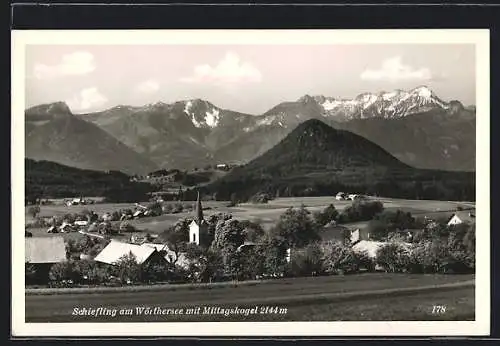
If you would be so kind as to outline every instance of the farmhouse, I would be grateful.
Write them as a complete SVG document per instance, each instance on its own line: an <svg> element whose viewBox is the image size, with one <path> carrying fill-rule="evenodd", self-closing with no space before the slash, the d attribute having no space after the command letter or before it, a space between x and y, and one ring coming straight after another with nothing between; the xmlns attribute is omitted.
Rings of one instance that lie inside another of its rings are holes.
<svg viewBox="0 0 500 346"><path fill-rule="evenodd" d="M31 278L33 283L44 283L48 281L48 276L50 269L54 264L66 261L66 252L64 240L61 236L56 236L52 237L33 237L25 238L25 265L31 265L35 272L34 276Z"/></svg>
<svg viewBox="0 0 500 346"><path fill-rule="evenodd" d="M130 254L134 255L138 264L159 263L166 261L164 257L160 255L156 248L120 242L113 240L93 259L97 262L109 265L116 265L122 257Z"/></svg>
<svg viewBox="0 0 500 346"><path fill-rule="evenodd" d="M164 255L165 260L170 263L174 263L184 268L186 268L189 266L189 262L186 257L184 253L179 253L177 257L176 253L168 248L167 244L144 243L140 246L147 247L151 247L156 249L160 254Z"/></svg>
<svg viewBox="0 0 500 346"><path fill-rule="evenodd" d="M189 226L189 243L194 243L198 245L203 242L206 237L208 230L208 223L204 219L202 206L199 191L198 193L195 211L195 218Z"/></svg>
<svg viewBox="0 0 500 346"><path fill-rule="evenodd" d="M463 211L462 212L458 212L454 214L448 222L447 225L449 226L456 225L464 223L475 223L475 216L476 215L471 212L467 212Z"/></svg>
<svg viewBox="0 0 500 346"><path fill-rule="evenodd" d="M346 198L346 193L342 192L338 192L335 198L337 199L335 200L345 200Z"/></svg>

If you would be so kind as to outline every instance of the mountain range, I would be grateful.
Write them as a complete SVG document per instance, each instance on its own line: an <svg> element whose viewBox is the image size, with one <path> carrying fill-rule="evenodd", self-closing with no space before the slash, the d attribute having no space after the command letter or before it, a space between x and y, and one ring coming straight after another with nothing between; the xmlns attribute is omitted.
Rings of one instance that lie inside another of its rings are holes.
<svg viewBox="0 0 500 346"><path fill-rule="evenodd" d="M300 124L309 119L318 119L335 128L350 131L371 141L404 163L418 168L448 170L475 171L475 106L464 107L459 101L443 101L429 87L422 86L408 91L396 90L391 92L365 93L351 99L306 95L293 102L284 102L259 115L246 114L217 107L208 101L197 99L181 101L168 104L159 102L138 107L121 105L99 112L84 114L72 114L68 107L63 103L36 106L26 110L26 157L49 160L81 168L100 169L117 169L129 173L144 173L160 168L176 168L187 169L215 163L231 163L244 164L260 156L280 142Z"/></svg>

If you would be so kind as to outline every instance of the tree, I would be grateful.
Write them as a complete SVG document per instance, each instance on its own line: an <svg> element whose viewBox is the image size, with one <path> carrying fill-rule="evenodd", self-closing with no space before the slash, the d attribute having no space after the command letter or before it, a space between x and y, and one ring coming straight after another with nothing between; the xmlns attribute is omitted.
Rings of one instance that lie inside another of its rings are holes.
<svg viewBox="0 0 500 346"><path fill-rule="evenodd" d="M151 212L151 216L157 216L161 215L163 211L161 203L156 201L149 204L148 208Z"/></svg>
<svg viewBox="0 0 500 346"><path fill-rule="evenodd" d="M363 253L355 253L350 246L334 241L328 241L320 243L320 247L323 254L323 269L327 274L349 273L358 271L361 266L363 266L368 269L372 269L372 264L368 256Z"/></svg>
<svg viewBox="0 0 500 346"><path fill-rule="evenodd" d="M352 222L365 221L371 220L374 216L383 211L383 204L379 201L372 201L356 200L349 206L343 210L338 217L338 221L342 223Z"/></svg>
<svg viewBox="0 0 500 346"><path fill-rule="evenodd" d="M230 207L233 207L237 205L238 203L238 199L236 193L233 192L230 197Z"/></svg>
<svg viewBox="0 0 500 346"><path fill-rule="evenodd" d="M213 243L213 247L222 251L235 251L237 247L241 245L245 241L244 233L244 229L243 225L240 221L233 219L227 220L222 220L217 223L215 231L215 235Z"/></svg>
<svg viewBox="0 0 500 346"><path fill-rule="evenodd" d="M261 244L258 244L254 246L247 246L240 248L239 253L238 263L239 265L237 274L239 280L252 280L261 275L265 272L265 254L263 248Z"/></svg>
<svg viewBox="0 0 500 346"><path fill-rule="evenodd" d="M410 229L415 226L415 218L409 212L405 213L400 210L395 211L397 212L391 211L385 211L375 216L375 220L378 220L385 224L388 231L391 232L397 230L401 230Z"/></svg>
<svg viewBox="0 0 500 346"><path fill-rule="evenodd" d="M224 265L224 269L226 273L234 278L237 278L239 269L237 268L241 266L240 255L237 251L238 247L243 244L245 237L243 224L240 221L233 219L222 220L217 223L214 240L212 244L214 251L218 251L222 257Z"/></svg>
<svg viewBox="0 0 500 346"><path fill-rule="evenodd" d="M216 249L210 248L203 248L195 244L188 244L186 248L186 257L189 261L188 276L188 280L196 282L209 282L217 280L223 276L224 267L222 255Z"/></svg>
<svg viewBox="0 0 500 346"><path fill-rule="evenodd" d="M49 280L56 284L56 285L61 284L66 281L73 283L78 281L80 277L79 273L73 261L67 261L63 262L55 263L51 268L49 272Z"/></svg>
<svg viewBox="0 0 500 346"><path fill-rule="evenodd" d="M332 221L336 221L339 214L339 213L333 204L328 205L323 211L315 213L314 216L316 223L321 226L324 226Z"/></svg>
<svg viewBox="0 0 500 346"><path fill-rule="evenodd" d="M37 205L33 205L28 208L28 213L32 218L36 218L37 216L40 212L40 207Z"/></svg>
<svg viewBox="0 0 500 346"><path fill-rule="evenodd" d="M130 253L119 258L119 259L115 265L114 271L116 276L119 278L122 283L130 283L139 282L141 278L141 266L139 265L135 256L131 251Z"/></svg>
<svg viewBox="0 0 500 346"><path fill-rule="evenodd" d="M279 275L285 272L288 265L286 256L287 254L288 247L286 239L278 234L266 234L263 238L262 243L259 248L261 249L260 252L263 259L263 264L264 274L271 275Z"/></svg>
<svg viewBox="0 0 500 346"><path fill-rule="evenodd" d="M281 215L279 220L275 227L275 233L283 237L286 241L289 247L304 247L312 242L320 239L317 226L310 216L310 213L303 204L299 209L289 208Z"/></svg>
<svg viewBox="0 0 500 346"><path fill-rule="evenodd" d="M257 222L254 222L246 220L245 221L241 221L241 223L243 227L243 231L244 239L251 242L258 243L261 239L264 236L265 232L261 225Z"/></svg>
<svg viewBox="0 0 500 346"><path fill-rule="evenodd" d="M79 280L81 283L96 284L100 284L106 282L109 278L110 272L107 266L101 266L93 260L81 260L75 262L75 271L79 273Z"/></svg>
<svg viewBox="0 0 500 346"><path fill-rule="evenodd" d="M208 223L207 238L206 244L211 244L213 241L215 237L215 232L217 225L219 221L226 221L232 219L232 215L231 214L223 213L219 213L217 214L213 214L208 217L207 222Z"/></svg>
<svg viewBox="0 0 500 346"><path fill-rule="evenodd" d="M388 272L394 273L397 272L402 272L406 270L410 261L410 255L408 251L402 244L394 243L389 243L384 245L377 250L376 256L376 260L377 264L384 268Z"/></svg>

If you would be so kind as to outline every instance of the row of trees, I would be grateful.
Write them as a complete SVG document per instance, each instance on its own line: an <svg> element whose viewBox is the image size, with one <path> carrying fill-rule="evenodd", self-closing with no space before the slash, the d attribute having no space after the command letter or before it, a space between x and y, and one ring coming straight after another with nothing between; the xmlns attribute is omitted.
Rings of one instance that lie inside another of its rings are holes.
<svg viewBox="0 0 500 346"><path fill-rule="evenodd" d="M470 173L415 170L399 172L388 171L382 175L368 174L357 174L356 171L350 172L336 172L306 179L298 178L294 180L287 179L271 174L265 174L259 171L251 172L235 169L227 176L207 186L207 193L217 192L217 200L228 200L232 193L236 193L239 201L249 201L253 196L265 193L273 197L299 197L335 195L339 191L349 191L362 194L383 196L391 198L471 201L475 201L475 178L474 173ZM294 172L295 177L298 172Z"/></svg>
<svg viewBox="0 0 500 346"><path fill-rule="evenodd" d="M379 248L373 259L366 252L354 250L350 245L335 241L313 241L305 244L303 239L280 232L270 236L265 234L257 235L261 241L253 246L241 247L235 245L242 242L245 237L245 230L236 220L226 219L220 227L210 248L187 243L184 250L188 265L183 267L174 261L170 263L151 264L142 266L137 263L133 255L124 256L115 266L101 266L91 261L69 261L54 265L49 274L52 281L59 284L70 280L73 284L98 284L110 281L110 277L114 277L120 284L133 283L174 282L210 282L228 280L247 280L262 277L286 276L290 277L345 274L378 270L394 273L406 272L411 273L464 273L473 272L475 268L475 225L463 225L450 227L446 234L430 235L410 245L395 241L389 242ZM287 247L293 243L298 244L293 249L287 261Z"/></svg>

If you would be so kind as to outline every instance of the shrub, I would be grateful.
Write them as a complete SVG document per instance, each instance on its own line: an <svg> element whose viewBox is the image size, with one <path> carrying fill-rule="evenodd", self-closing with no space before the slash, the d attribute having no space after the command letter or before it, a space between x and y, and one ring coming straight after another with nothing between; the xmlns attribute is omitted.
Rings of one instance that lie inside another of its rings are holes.
<svg viewBox="0 0 500 346"><path fill-rule="evenodd" d="M149 263L142 268L142 272L141 281L147 283L166 281L171 277L170 273L172 269L170 264L165 262L158 263Z"/></svg>
<svg viewBox="0 0 500 346"><path fill-rule="evenodd" d="M157 216L161 215L163 211L162 207L162 203L156 201L149 204L148 208L151 212L150 216Z"/></svg>
<svg viewBox="0 0 500 346"><path fill-rule="evenodd" d="M320 212L318 212L314 214L314 218L317 224L321 226L324 226L330 222L333 221L337 220L339 213L333 204L330 204L330 205Z"/></svg>
<svg viewBox="0 0 500 346"><path fill-rule="evenodd" d="M76 269L75 271L79 273L79 282L83 283L92 284L101 284L107 282L109 278L110 274L109 267L105 266L101 266L93 260L81 260L79 261L75 261L75 265Z"/></svg>
<svg viewBox="0 0 500 346"><path fill-rule="evenodd" d="M323 263L323 253L321 248L317 243L313 243L308 245L302 249L294 249L291 255L291 260L289 274L293 276L304 276L317 275L322 273L324 268Z"/></svg>
<svg viewBox="0 0 500 346"><path fill-rule="evenodd" d="M62 284L66 282L73 283L79 281L80 275L73 261L64 261L66 262L55 263L51 268L49 272L49 279L53 284L58 285Z"/></svg>
<svg viewBox="0 0 500 346"><path fill-rule="evenodd" d="M122 221L120 224L119 229L120 232L124 233L128 233L135 232L136 230L136 229L133 225L126 221Z"/></svg>
<svg viewBox="0 0 500 346"><path fill-rule="evenodd" d="M385 269L386 272L396 273L397 272L404 272L408 267L410 260L410 255L408 250L402 244L396 243L387 243L377 250L376 257L376 263L380 266Z"/></svg>
<svg viewBox="0 0 500 346"><path fill-rule="evenodd" d="M40 213L40 207L37 205L33 205L35 206L30 206L28 209L28 214L34 218Z"/></svg>
<svg viewBox="0 0 500 346"><path fill-rule="evenodd" d="M382 202L378 201L372 201L356 200L351 205L344 209L338 217L340 222L344 223L353 222L366 221L371 220L374 216L383 211L383 206Z"/></svg>
<svg viewBox="0 0 500 346"><path fill-rule="evenodd" d="M168 214L171 213L172 213L173 209L173 205L169 203L167 203L163 205L163 212Z"/></svg>
<svg viewBox="0 0 500 346"><path fill-rule="evenodd" d="M321 247L323 255L323 268L324 272L331 274L348 273L357 272L362 264L366 266L369 262L364 255L356 254L351 247L335 241L329 241L321 244Z"/></svg>
<svg viewBox="0 0 500 346"><path fill-rule="evenodd" d="M256 204L263 204L268 203L269 200L271 200L271 196L269 194L265 193L257 193L250 198L250 202Z"/></svg>
<svg viewBox="0 0 500 346"><path fill-rule="evenodd" d="M28 263L25 263L25 283L28 284L32 284L36 282L37 276L36 278L37 274L36 266L32 264Z"/></svg>
<svg viewBox="0 0 500 346"><path fill-rule="evenodd" d="M443 263L442 262L444 255L442 244L441 245L438 241L424 240L420 242L413 245L412 250L409 256L408 266L407 267L409 272L414 273L436 273L440 271Z"/></svg>

